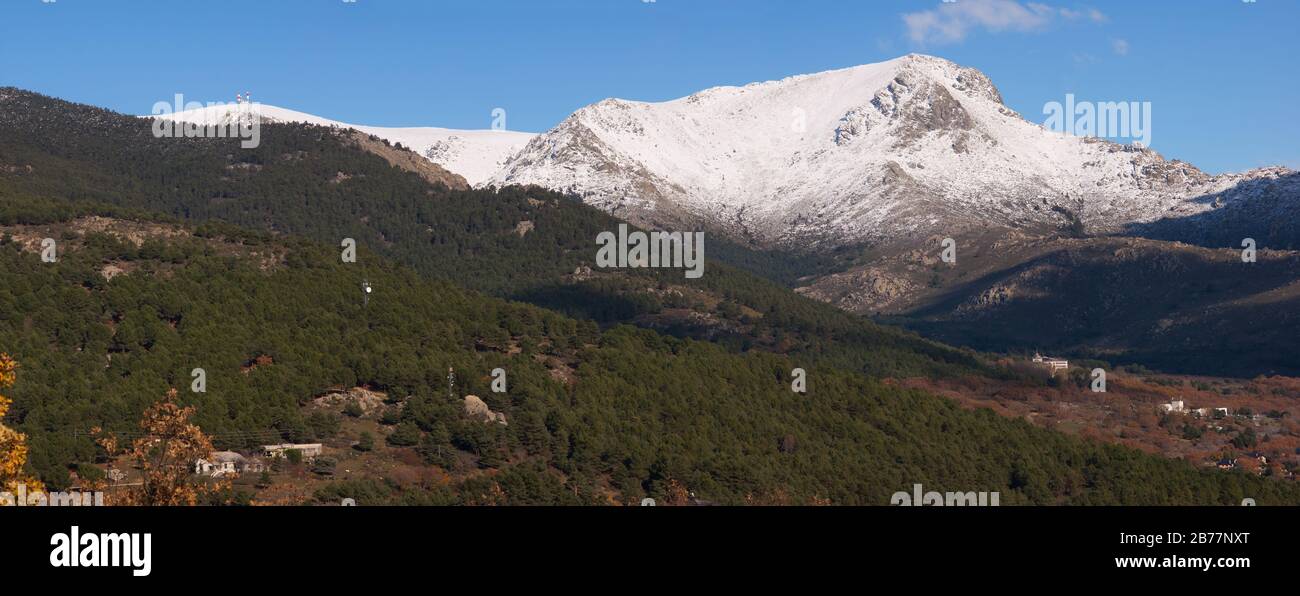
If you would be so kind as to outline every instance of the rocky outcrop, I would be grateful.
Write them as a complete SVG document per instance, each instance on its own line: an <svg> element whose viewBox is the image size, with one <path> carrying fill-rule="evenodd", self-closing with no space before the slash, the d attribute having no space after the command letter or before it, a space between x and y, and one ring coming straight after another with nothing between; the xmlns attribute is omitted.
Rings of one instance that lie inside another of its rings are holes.
<svg viewBox="0 0 1300 596"><path fill-rule="evenodd" d="M344 408L348 403L355 403L359 406L363 416L370 416L384 411L387 394L371 390L364 387L356 387L343 391L332 391L317 397L313 401L313 406L334 409Z"/></svg>
<svg viewBox="0 0 1300 596"><path fill-rule="evenodd" d="M504 425L508 424L505 414L492 411L486 403L480 397L473 395L467 395L464 399L464 412L466 416L490 423L494 422Z"/></svg>
<svg viewBox="0 0 1300 596"><path fill-rule="evenodd" d="M385 159L389 164L406 171L414 173L429 182L442 185L454 190L465 190L471 187L464 177L450 171L424 157L406 149L400 149L385 142L374 136L355 131L350 131L351 139L361 148Z"/></svg>

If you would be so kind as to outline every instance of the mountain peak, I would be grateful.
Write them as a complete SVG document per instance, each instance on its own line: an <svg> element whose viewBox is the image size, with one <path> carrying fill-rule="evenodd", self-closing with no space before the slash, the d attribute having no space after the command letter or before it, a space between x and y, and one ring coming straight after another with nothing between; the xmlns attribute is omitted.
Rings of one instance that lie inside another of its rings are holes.
<svg viewBox="0 0 1300 596"><path fill-rule="evenodd" d="M1063 135L1026 120L1005 105L996 85L981 71L930 55L910 54L889 61L736 86L713 87L679 99L656 103L611 99L587 106L527 145L490 180L494 184L532 184L573 192L591 204L645 226L708 227L757 245L801 247L894 241L975 226L1048 227L1060 225L1061 213L1068 213L1091 230L1114 230L1138 222L1201 212L1207 207L1193 198L1220 191L1234 181L1205 175L1188 164L1167 161L1154 151L1097 139Z"/></svg>

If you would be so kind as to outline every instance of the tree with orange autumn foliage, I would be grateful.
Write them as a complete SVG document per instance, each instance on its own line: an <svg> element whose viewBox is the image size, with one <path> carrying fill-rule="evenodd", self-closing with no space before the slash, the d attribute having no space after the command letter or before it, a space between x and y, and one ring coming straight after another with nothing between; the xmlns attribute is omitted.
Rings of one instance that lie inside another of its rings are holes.
<svg viewBox="0 0 1300 596"><path fill-rule="evenodd" d="M664 493L661 505L670 506L684 506L690 504L691 497L690 492L685 485L675 479L669 479L667 485L664 489Z"/></svg>
<svg viewBox="0 0 1300 596"><path fill-rule="evenodd" d="M25 473L28 450L25 435L11 429L0 423L0 491L15 493L19 484L25 484L28 492L44 491L44 487L40 482ZM0 389L12 387L16 380L17 363L8 355L0 353ZM2 421L7 412L12 400L0 394L0 421Z"/></svg>
<svg viewBox="0 0 1300 596"><path fill-rule="evenodd" d="M110 503L117 505L140 506L195 506L205 496L223 489L219 484L206 484L193 481L192 465L198 458L208 458L213 450L212 442L199 427L188 422L195 411L193 407L181 407L177 402L177 391L171 388L164 399L151 406L145 411L140 424L143 435L133 441L129 449L120 450L116 437L96 429L97 441L111 457L124 456L134 461L141 472L141 485L125 487L125 492L113 494Z"/></svg>

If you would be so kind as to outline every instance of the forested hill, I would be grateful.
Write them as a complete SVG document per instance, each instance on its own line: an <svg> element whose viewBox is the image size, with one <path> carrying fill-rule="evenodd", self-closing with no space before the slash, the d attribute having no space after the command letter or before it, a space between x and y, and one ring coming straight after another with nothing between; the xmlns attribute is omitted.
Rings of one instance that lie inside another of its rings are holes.
<svg viewBox="0 0 1300 596"><path fill-rule="evenodd" d="M338 421L300 407L330 388L361 386L387 394L394 417L386 422L426 464L453 471L451 484L406 483L391 478L380 485L393 502L460 503L481 492L485 478L501 487L501 503L629 503L682 487L713 503L887 504L890 495L918 483L936 490L999 491L1002 503L1232 504L1249 495L1263 503L1300 503L1295 486L1243 474L1223 474L1121 448L1082 441L983 411L967 411L948 401L831 367L809 367L807 394L791 392L792 359L764 352L737 354L712 344L621 326L602 331L594 324L432 281L363 249L357 264L342 263L333 246L211 225L192 229L142 217L120 218L97 208L41 205L28 203L21 216L8 212L0 236L0 345L21 363L10 420L30 435L31 461L40 476L56 488L67 484L69 470L102 457L84 432L95 425L129 433L143 408L173 386L198 409L196 421L226 448L248 447L275 438L297 441L328 440ZM508 427L467 418L447 391L447 368L458 371L455 395L478 394L511 421ZM489 370L508 370L508 393L489 390ZM58 261L43 262L39 254L45 237L57 241ZM206 393L188 392L195 367L206 372ZM375 289L367 304L360 289L365 280ZM366 485L338 485L339 495Z"/></svg>
<svg viewBox="0 0 1300 596"><path fill-rule="evenodd" d="M455 503L484 490L484 477L502 486L507 503L633 502L683 486L704 500L723 503L887 504L890 495L918 483L935 490L1000 491L1003 503L1235 504L1248 495L1264 503L1300 503L1294 486L1245 475L1210 472L1122 448L1086 442L879 382L877 376L980 374L983 370L975 356L854 318L714 261L700 282L663 275L571 275L592 257L594 236L617 222L562 197L530 189L450 192L359 148L340 131L302 126L266 126L258 150L240 150L234 140L154 139L145 121L10 89L0 91L0 346L22 364L9 420L30 435L33 468L54 488L69 483L69 470L102 457L85 432L95 426L130 432L144 407L175 386L198 408L197 422L229 449L275 440L327 440L339 424L328 414L302 407L327 390L364 387L389 396L387 428L418 460L453 472L451 485L391 485L393 501ZM507 427L466 418L457 399L472 392L511 421ZM357 263L341 263L339 241L356 237L362 250ZM502 395L488 390L489 371L506 369L510 388ZM42 263L39 245L47 238L57 241L59 261ZM792 370L808 370L808 393L791 392ZM207 393L187 392L195 368L206 371ZM455 398L447 397L447 368L458 370ZM363 281L375 288L367 305L360 290ZM524 297L551 310L501 299Z"/></svg>
<svg viewBox="0 0 1300 596"><path fill-rule="evenodd" d="M991 374L971 355L864 319L794 293L779 284L718 261L719 256L779 280L814 272L822 263L744 250L710 234L706 240L706 255L711 257L702 280L686 280L680 270L595 270L589 275L572 275L580 267L593 265L598 233L616 229L619 221L568 197L533 188L453 191L395 166L356 143L352 133L318 126L263 124L259 148L243 150L236 139L155 138L147 120L8 88L0 91L0 197L20 198L9 212L39 197L55 201L83 200L166 214L191 222L222 221L249 228L303 236L334 246L347 237L423 274L503 297L522 300L606 325L629 323L684 337L707 339L738 352L758 348L884 376Z"/></svg>

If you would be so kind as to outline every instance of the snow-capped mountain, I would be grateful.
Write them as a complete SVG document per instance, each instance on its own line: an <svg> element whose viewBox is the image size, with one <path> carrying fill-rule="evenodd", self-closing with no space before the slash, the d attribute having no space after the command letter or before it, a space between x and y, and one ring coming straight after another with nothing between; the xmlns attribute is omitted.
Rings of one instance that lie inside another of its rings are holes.
<svg viewBox="0 0 1300 596"><path fill-rule="evenodd" d="M486 181L505 164L509 157L521 150L535 135L530 133L492 130L462 130L428 127L379 127L349 124L271 105L256 103L223 104L162 115L157 117L179 121L212 124L221 124L258 115L265 122L296 122L352 129L402 145L450 171L463 177L472 185L479 185Z"/></svg>
<svg viewBox="0 0 1300 596"><path fill-rule="evenodd" d="M577 194L587 202L635 222L654 226L701 225L718 228L759 245L797 247L894 240L934 233L956 234L966 227L994 224L1014 227L1055 226L1078 219L1089 231L1107 231L1168 217L1182 217L1213 210L1240 193L1229 192L1240 183L1293 174L1282 168L1213 177L1184 162L1166 160L1153 150L1050 131L1007 108L994 84L982 73L933 56L911 55L886 62L742 86L713 88L674 101L651 103L611 99L583 108L550 131L535 138L488 182L492 184L535 184Z"/></svg>
<svg viewBox="0 0 1300 596"><path fill-rule="evenodd" d="M1265 208L1271 216L1300 215L1296 173L1281 167L1214 176L1145 148L1053 132L1006 107L997 88L983 73L939 58L914 54L885 62L735 87L716 87L673 101L654 103L609 99L580 109L544 135L490 130L467 131L436 128L388 128L349 124L265 104L219 105L160 117L217 124L253 110L265 120L351 128L402 145L477 186L531 184L576 194L589 203L635 223L660 228L708 228L763 247L803 248L914 239L938 234L956 236L971 228L993 225L1032 230L1080 225L1091 233L1149 230L1177 238L1209 238L1227 216L1238 223ZM1177 227L1146 225L1176 219Z"/></svg>

